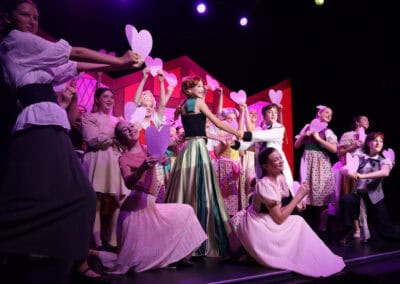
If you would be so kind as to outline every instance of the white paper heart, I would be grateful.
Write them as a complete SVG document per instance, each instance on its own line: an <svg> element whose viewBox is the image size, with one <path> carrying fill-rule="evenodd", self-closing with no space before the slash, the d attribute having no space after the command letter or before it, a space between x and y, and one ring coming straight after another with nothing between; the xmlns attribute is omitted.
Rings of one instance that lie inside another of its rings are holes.
<svg viewBox="0 0 400 284"><path fill-rule="evenodd" d="M137 107L135 103L131 102L129 102L125 104L124 109L124 115L125 119L130 120L131 120L131 117L135 111Z"/></svg>
<svg viewBox="0 0 400 284"><path fill-rule="evenodd" d="M366 137L365 129L362 127L358 129L358 140L362 141L364 144Z"/></svg>
<svg viewBox="0 0 400 284"><path fill-rule="evenodd" d="M110 56L111 56L115 57L116 55L116 53L112 51L113 52L106 53L108 52L104 49L102 49L98 51L99 53L106 54Z"/></svg>
<svg viewBox="0 0 400 284"><path fill-rule="evenodd" d="M315 132L319 132L327 127L328 124L325 122L321 122L320 119L316 118L317 119L313 119L310 124L310 131Z"/></svg>
<svg viewBox="0 0 400 284"><path fill-rule="evenodd" d="M213 91L215 91L219 86L219 82L207 74L206 73L206 78L207 86L209 86L209 88Z"/></svg>
<svg viewBox="0 0 400 284"><path fill-rule="evenodd" d="M300 183L298 181L294 181L292 186L292 190L294 194L296 194L300 186Z"/></svg>
<svg viewBox="0 0 400 284"><path fill-rule="evenodd" d="M136 121L141 123L143 122L147 112L146 108L142 107L137 107L131 116L130 119L128 118L130 121L131 122L132 122Z"/></svg>
<svg viewBox="0 0 400 284"><path fill-rule="evenodd" d="M353 173L357 172L359 165L359 158L358 156L354 156L354 158L350 153L346 153L346 168L347 168L349 172Z"/></svg>
<svg viewBox="0 0 400 284"><path fill-rule="evenodd" d="M279 104L280 104L280 103L282 99L283 94L282 90L279 90L275 91L274 89L270 89L269 92L269 97L272 103Z"/></svg>
<svg viewBox="0 0 400 284"><path fill-rule="evenodd" d="M156 76L158 71L163 69L163 61L159 58L154 58L154 59L150 56L146 56L145 60L146 68L147 66L150 70L150 72L154 78Z"/></svg>
<svg viewBox="0 0 400 284"><path fill-rule="evenodd" d="M300 179L302 183L306 182L307 176L307 163L305 159L303 158L301 158L300 169Z"/></svg>
<svg viewBox="0 0 400 284"><path fill-rule="evenodd" d="M231 92L230 94L230 98L236 103L240 105L241 104L245 104L247 99L246 92L244 90L240 90L237 92Z"/></svg>
<svg viewBox="0 0 400 284"><path fill-rule="evenodd" d="M166 82L167 80L168 85L174 87L176 86L178 81L177 82L177 78L175 74L171 72L171 73L168 72L164 70L164 75Z"/></svg>
<svg viewBox="0 0 400 284"><path fill-rule="evenodd" d="M159 131L156 127L151 125L152 126L147 127L145 133L145 138L148 152L152 155L158 157L160 157L164 155L167 148L170 143L170 126L168 125L164 125Z"/></svg>
<svg viewBox="0 0 400 284"><path fill-rule="evenodd" d="M153 41L152 37L149 31L145 30L141 30L139 33L137 30L134 26L128 24L128 25L125 26L125 33L130 46L133 51L136 52L144 58L149 55L152 49Z"/></svg>
<svg viewBox="0 0 400 284"><path fill-rule="evenodd" d="M389 148L388 150L384 150L383 152L383 156L388 159L389 159L393 162L395 162L395 151L394 153L393 149Z"/></svg>

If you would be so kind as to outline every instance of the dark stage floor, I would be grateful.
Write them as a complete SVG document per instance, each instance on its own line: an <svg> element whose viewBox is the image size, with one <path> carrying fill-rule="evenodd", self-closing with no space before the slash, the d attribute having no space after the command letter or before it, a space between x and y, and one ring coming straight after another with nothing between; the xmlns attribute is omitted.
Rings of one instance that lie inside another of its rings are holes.
<svg viewBox="0 0 400 284"><path fill-rule="evenodd" d="M360 283L359 280L364 284L369 283L399 283L400 279L400 242L381 240L377 240L366 244L362 244L358 241L354 241L351 245L344 247L340 246L337 241L328 243L329 247L337 254L342 256L345 260L346 264L345 270L339 274L326 279L315 279L304 277L288 271L278 270L262 267L254 263L241 263L227 259L215 258L200 258L192 259L193 265L189 267L178 268L174 269L163 269L138 273L129 273L123 276L111 276L111 284L166 283L170 284L177 283L189 283L193 284L200 283L305 283Z"/></svg>

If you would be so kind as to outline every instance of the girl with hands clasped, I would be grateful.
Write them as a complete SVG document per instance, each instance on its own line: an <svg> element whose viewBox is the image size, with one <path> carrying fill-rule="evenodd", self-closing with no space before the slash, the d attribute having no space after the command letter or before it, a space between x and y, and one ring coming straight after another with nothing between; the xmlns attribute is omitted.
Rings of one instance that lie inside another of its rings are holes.
<svg viewBox="0 0 400 284"><path fill-rule="evenodd" d="M382 184L384 178L388 177L393 166L394 161L384 157L381 155L383 148L384 134L380 132L371 132L366 137L363 149L364 154L359 157L360 161L357 172L348 172L347 175L356 181L355 191L342 197L339 204L340 214L345 233L343 238L340 241L342 245L347 245L354 237L355 227L353 221L359 219L360 214L365 217L360 219L360 240L365 243L372 237L377 237L372 233L377 233L380 237L400 240L400 226L392 223L387 209L385 204L384 195ZM372 217L376 222L372 228L375 229L370 232L368 224L372 224L365 216Z"/></svg>
<svg viewBox="0 0 400 284"><path fill-rule="evenodd" d="M345 265L341 257L333 254L330 250L308 225L300 215L290 215L296 207L309 192L308 184L302 184L293 198L291 194L283 174L284 162L280 153L275 148L264 148L260 153L258 158L262 171L262 177L257 181L251 205L247 209L238 226L237 235L248 254L261 265L279 269L290 270L310 277L322 277L329 276L342 270Z"/></svg>
<svg viewBox="0 0 400 284"><path fill-rule="evenodd" d="M116 125L115 135L120 144L128 150L119 157L119 166L126 185L131 191L129 195L124 201L121 206L118 222L117 232L118 238L118 254L104 251L91 251L91 253L97 255L109 273L118 274L123 274L131 270L138 272L165 267L175 262L182 261L191 256L192 252L207 238L191 206L184 204L162 204L156 203L157 192L155 176L157 163L166 164L169 160L165 154L161 157L149 156L146 146L139 143L139 134L141 126L139 122L131 123L123 120Z"/></svg>
<svg viewBox="0 0 400 284"><path fill-rule="evenodd" d="M306 218L309 223L315 230L325 233L327 224L328 212L328 204L336 204L335 183L330 160L328 152L336 153L337 149L337 137L332 130L327 127L332 118L332 109L325 106L318 106L318 111L316 117L311 123L306 125L296 137L294 147L297 149L304 145L304 150L301 161L301 172L304 176L300 178L310 186L310 193L307 198L307 209L306 213L308 218Z"/></svg>

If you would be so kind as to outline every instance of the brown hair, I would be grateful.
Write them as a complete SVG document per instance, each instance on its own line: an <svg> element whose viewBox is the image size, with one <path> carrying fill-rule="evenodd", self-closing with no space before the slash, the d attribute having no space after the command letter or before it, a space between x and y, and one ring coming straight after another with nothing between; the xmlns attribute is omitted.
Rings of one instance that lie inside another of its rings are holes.
<svg viewBox="0 0 400 284"><path fill-rule="evenodd" d="M383 142L384 140L384 134L382 132L376 131L377 132L372 132L368 134L365 140L365 142L363 148L364 153L368 154L370 151L370 147L369 149L368 143L378 137L382 138Z"/></svg>

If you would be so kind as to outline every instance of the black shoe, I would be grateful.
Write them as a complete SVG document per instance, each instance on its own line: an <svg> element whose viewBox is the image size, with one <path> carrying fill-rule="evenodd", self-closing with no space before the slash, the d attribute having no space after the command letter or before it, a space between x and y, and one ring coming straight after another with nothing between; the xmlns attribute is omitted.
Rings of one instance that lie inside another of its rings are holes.
<svg viewBox="0 0 400 284"><path fill-rule="evenodd" d="M186 259L184 259L177 262L177 267L190 267L194 265L194 263Z"/></svg>
<svg viewBox="0 0 400 284"><path fill-rule="evenodd" d="M339 241L342 246L346 246L349 245L350 242L354 240L354 238L353 233L347 233L349 234L345 234L347 235Z"/></svg>

